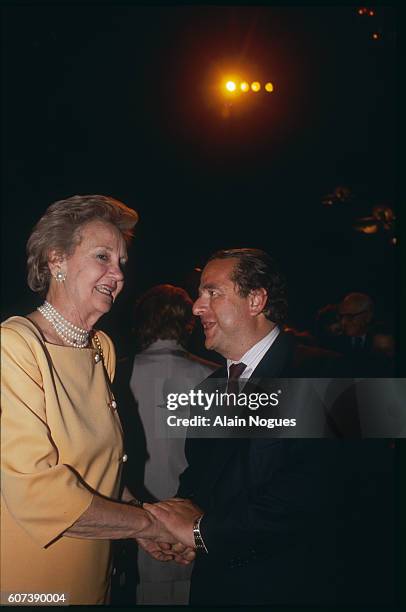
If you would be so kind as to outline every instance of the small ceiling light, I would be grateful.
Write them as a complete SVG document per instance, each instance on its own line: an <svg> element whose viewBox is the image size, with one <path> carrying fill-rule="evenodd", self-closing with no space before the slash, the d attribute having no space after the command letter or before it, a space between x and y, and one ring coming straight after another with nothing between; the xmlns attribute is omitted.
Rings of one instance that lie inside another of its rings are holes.
<svg viewBox="0 0 406 612"><path fill-rule="evenodd" d="M236 90L236 86L235 82L231 81L228 81L225 86L228 91L230 92L234 92Z"/></svg>
<svg viewBox="0 0 406 612"><path fill-rule="evenodd" d="M241 91L246 92L249 90L249 84L246 82L244 81L240 83L240 87Z"/></svg>
<svg viewBox="0 0 406 612"><path fill-rule="evenodd" d="M261 87L261 84L259 82L255 81L251 83L251 88L253 92L257 92L260 91Z"/></svg>
<svg viewBox="0 0 406 612"><path fill-rule="evenodd" d="M272 83L271 82L267 82L265 85L265 90L268 92L272 92L274 91L274 87Z"/></svg>

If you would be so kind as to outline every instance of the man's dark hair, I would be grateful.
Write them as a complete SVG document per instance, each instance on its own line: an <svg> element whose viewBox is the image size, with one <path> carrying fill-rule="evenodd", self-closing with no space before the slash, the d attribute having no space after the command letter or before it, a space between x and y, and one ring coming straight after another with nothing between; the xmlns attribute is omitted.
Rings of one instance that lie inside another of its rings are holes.
<svg viewBox="0 0 406 612"><path fill-rule="evenodd" d="M235 259L236 261L231 280L237 285L239 294L244 298L253 290L263 288L267 291L267 301L263 312L266 318L277 324L281 324L286 320L288 308L285 279L279 270L275 261L265 252L258 249L247 248L237 249L221 250L215 253L210 257L209 261L220 259Z"/></svg>
<svg viewBox="0 0 406 612"><path fill-rule="evenodd" d="M186 291L180 287L165 284L153 287L141 296L136 305L135 312L135 327L137 346L138 350L144 350L151 344L159 339L164 340L168 339L175 340L184 347L187 343L194 324L194 319L192 311L192 300Z"/></svg>

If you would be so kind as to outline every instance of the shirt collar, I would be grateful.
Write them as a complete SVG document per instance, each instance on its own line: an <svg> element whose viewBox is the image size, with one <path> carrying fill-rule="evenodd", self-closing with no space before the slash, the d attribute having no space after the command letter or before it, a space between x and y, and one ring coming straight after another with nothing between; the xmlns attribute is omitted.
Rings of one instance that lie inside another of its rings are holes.
<svg viewBox="0 0 406 612"><path fill-rule="evenodd" d="M230 365L243 362L246 366L240 378L248 379L265 354L276 339L280 332L280 328L276 325L271 331L252 347L237 361L227 359L227 370L228 374Z"/></svg>

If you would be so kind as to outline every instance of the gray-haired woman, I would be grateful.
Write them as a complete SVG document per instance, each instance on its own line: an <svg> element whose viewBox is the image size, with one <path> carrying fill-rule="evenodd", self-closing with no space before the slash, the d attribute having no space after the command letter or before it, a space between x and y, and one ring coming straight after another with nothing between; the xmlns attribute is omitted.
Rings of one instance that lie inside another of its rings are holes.
<svg viewBox="0 0 406 612"><path fill-rule="evenodd" d="M12 594L39 594L44 598L30 603L102 604L108 602L111 566L110 539L134 538L156 558L165 560L176 557L179 562L187 562L187 558L177 556L172 547L155 541L175 542L170 535L151 514L134 504L128 491L118 500L121 468L126 460L116 402L110 389L115 367L114 347L106 334L94 329L98 319L110 310L124 283L123 268L127 259L127 246L138 218L136 212L113 198L93 195L73 197L53 203L34 228L27 245L28 261L28 283L31 289L45 297L44 304L26 317L11 317L2 324L2 561L2 591Z"/></svg>

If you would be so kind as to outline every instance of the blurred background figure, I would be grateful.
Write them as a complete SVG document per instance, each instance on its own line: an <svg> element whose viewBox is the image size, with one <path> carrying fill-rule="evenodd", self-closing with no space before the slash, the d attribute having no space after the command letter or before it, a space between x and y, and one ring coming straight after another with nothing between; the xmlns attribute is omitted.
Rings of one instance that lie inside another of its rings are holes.
<svg viewBox="0 0 406 612"><path fill-rule="evenodd" d="M365 350L369 350L371 345L372 333L372 327L374 316L374 305L372 299L367 294L361 293L350 293L345 296L338 307L338 315L343 335L349 339L346 344L347 349L352 351Z"/></svg>
<svg viewBox="0 0 406 612"><path fill-rule="evenodd" d="M342 330L338 316L337 304L327 304L327 305L319 309L316 315L315 328L315 334L318 346L328 349L339 350L339 343L336 339L342 334Z"/></svg>
<svg viewBox="0 0 406 612"><path fill-rule="evenodd" d="M381 322L375 320L374 303L369 295L362 293L351 293L346 295L338 306L338 313L342 334L339 338L340 344L338 350L344 354L346 366L345 374L360 377L378 377L393 376L395 367L394 361L395 349L394 337L390 330Z"/></svg>
<svg viewBox="0 0 406 612"><path fill-rule="evenodd" d="M159 426L164 422L162 412L167 412L165 398L168 393L188 392L205 379L218 366L193 355L185 350L195 322L192 312L192 300L184 289L167 284L155 286L144 294L137 303L135 314L137 347L139 352L135 356L130 385L145 435L145 463L143 499L152 501L169 498L176 494L179 483L179 476L187 466L184 451L185 428L183 434L175 438L168 438L167 429ZM139 584L137 588L137 603L160 605L166 604L179 605L188 603L191 568L171 563L161 563L151 559L140 549L138 555ZM189 408L177 408L175 416L188 417ZM182 434L176 427L176 435Z"/></svg>

